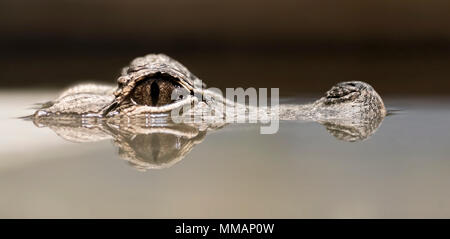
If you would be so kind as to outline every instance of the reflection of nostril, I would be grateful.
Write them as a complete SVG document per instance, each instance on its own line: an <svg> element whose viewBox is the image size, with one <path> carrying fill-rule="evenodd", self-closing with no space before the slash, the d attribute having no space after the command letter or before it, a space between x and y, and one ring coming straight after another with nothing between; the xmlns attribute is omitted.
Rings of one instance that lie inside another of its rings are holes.
<svg viewBox="0 0 450 239"><path fill-rule="evenodd" d="M158 102L159 96L160 91L159 86L156 80L154 81L153 81L150 88L151 88L151 97L152 105L155 106L156 106Z"/></svg>

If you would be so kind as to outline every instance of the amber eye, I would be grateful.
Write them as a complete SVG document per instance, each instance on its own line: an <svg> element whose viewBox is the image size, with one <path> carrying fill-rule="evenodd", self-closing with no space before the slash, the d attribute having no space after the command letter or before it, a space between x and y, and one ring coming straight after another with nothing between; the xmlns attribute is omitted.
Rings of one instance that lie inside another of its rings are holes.
<svg viewBox="0 0 450 239"><path fill-rule="evenodd" d="M167 77L158 76L154 76L143 80L136 85L131 95L133 101L140 105L155 106L161 106L169 104L175 101L171 99L172 91L180 86L174 80Z"/></svg>

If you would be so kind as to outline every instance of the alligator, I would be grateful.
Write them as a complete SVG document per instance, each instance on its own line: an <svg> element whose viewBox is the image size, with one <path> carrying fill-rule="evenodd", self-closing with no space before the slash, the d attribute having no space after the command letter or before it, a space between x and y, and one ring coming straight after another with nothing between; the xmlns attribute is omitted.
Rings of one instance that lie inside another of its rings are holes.
<svg viewBox="0 0 450 239"><path fill-rule="evenodd" d="M244 113L255 112L257 118L267 118L281 120L295 120L314 121L324 125L329 132L338 139L350 142L364 140L374 133L381 123L387 113L384 103L378 93L367 83L360 81L341 82L330 88L324 96L309 104L281 104L276 106L276 112L271 107L263 107L242 104L226 98L214 91L206 88L204 83L179 62L163 54L151 54L135 59L123 69L117 80L117 86L94 84L80 84L63 91L57 98L42 105L30 118L38 127L50 127L62 137L75 142L89 142L113 138L115 143L120 147L121 156L141 170L152 168L165 168L182 159L193 147L204 139L206 132L220 129L230 122L223 119L239 117L236 112ZM185 121L178 123L172 118L175 109ZM215 121L205 116L204 111L213 112ZM223 110L228 108L243 109L233 111ZM194 118L201 121L186 121Z"/></svg>

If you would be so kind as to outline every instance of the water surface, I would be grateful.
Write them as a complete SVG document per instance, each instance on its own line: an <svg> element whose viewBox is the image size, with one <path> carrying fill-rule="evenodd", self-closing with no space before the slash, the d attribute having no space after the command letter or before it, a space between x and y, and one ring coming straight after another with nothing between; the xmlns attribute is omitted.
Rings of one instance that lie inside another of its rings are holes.
<svg viewBox="0 0 450 239"><path fill-rule="evenodd" d="M392 115L386 117L376 132L366 140L351 143L339 140L328 133L324 126L313 122L281 122L279 133L272 135L259 135L259 125L245 124L229 125L222 129L208 134L179 161L166 169L150 169L144 172L138 170L120 156L118 147L110 139L91 143L75 143L65 140L48 128L38 128L32 122L21 120L15 117L31 114L34 103L47 101L55 96L57 92L10 91L0 93L0 129L2 133L0 155L0 218L50 218L54 217L73 218L299 218L413 218L421 217L440 218L450 218L450 98L386 98L385 102L388 108L401 110ZM295 100L302 102L315 100L311 98Z"/></svg>

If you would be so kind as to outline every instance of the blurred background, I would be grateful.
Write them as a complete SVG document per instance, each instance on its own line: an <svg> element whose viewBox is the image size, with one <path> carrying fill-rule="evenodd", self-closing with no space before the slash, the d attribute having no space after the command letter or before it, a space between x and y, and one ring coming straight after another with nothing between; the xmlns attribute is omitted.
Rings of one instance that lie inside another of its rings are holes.
<svg viewBox="0 0 450 239"><path fill-rule="evenodd" d="M266 2L251 0L212 1L208 0L126 0L43 0L35 1L13 0L0 0L0 88L30 88L34 89L49 88L58 89L83 81L114 82L121 68L135 57L151 53L165 53L181 62L210 86L219 87L279 87L281 96L292 96L321 93L338 81L359 80L370 82L381 95L450 95L450 0L415 0L401 1L379 0L343 0L339 1L285 0Z"/></svg>

